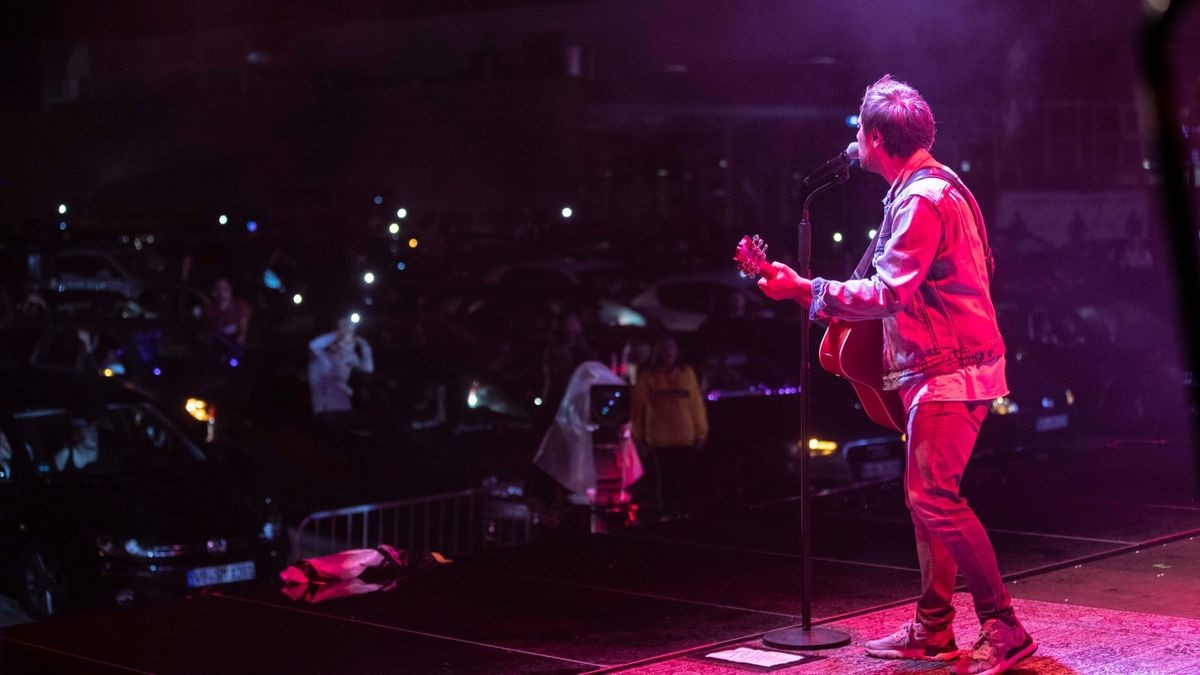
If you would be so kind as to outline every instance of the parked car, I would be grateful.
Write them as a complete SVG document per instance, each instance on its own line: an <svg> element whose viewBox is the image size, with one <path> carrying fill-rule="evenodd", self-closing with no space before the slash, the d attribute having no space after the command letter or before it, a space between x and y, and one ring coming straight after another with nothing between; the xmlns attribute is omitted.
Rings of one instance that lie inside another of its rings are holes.
<svg viewBox="0 0 1200 675"><path fill-rule="evenodd" d="M206 449L190 441L151 401L119 383L63 371L24 368L0 372L0 578L31 616L46 619L70 610L98 606L123 606L178 597L205 587L272 578L286 562L288 543L280 516L271 499L238 484L211 447Z"/></svg>
<svg viewBox="0 0 1200 675"><path fill-rule="evenodd" d="M28 353L18 353L29 365L54 367L126 381L134 385L170 412L173 419L197 440L214 440L221 431L217 424L218 408L236 408L245 392L233 384L244 364L242 349L219 338L205 334L192 322L182 323L131 319L110 321L82 319L68 319L35 326L36 337L26 339Z"/></svg>
<svg viewBox="0 0 1200 675"><path fill-rule="evenodd" d="M203 293L189 286L178 284L147 283L140 285L135 295L130 296L122 292L107 290L51 289L46 298L48 305L57 316L86 317L97 319L148 319L181 322L197 322L202 319L203 309L209 300Z"/></svg>
<svg viewBox="0 0 1200 675"><path fill-rule="evenodd" d="M568 258L510 263L493 268L485 278L485 283L513 287L540 287L571 286L585 288L598 295L617 298L626 297L629 290L635 287L635 279L628 267L614 262Z"/></svg>
<svg viewBox="0 0 1200 675"><path fill-rule="evenodd" d="M119 294L129 298L135 297L140 289L140 282L112 255L99 249L67 249L53 254L47 287L53 291L105 291Z"/></svg>
<svg viewBox="0 0 1200 675"><path fill-rule="evenodd" d="M667 330L681 332L695 332L707 319L734 312L753 318L772 318L780 312L779 307L772 306L752 282L735 271L690 274L669 277L653 283L629 302L633 308L658 321Z"/></svg>
<svg viewBox="0 0 1200 675"><path fill-rule="evenodd" d="M900 433L874 425L864 414L850 385L814 366L811 427L806 438L800 436L799 422L801 401L798 369L790 369L754 353L728 352L707 357L697 365L710 420L709 452L716 454L715 461L744 473L744 482L758 494L788 493L797 489L796 477L802 452L809 452L814 482L825 485L898 477L903 471L904 448Z"/></svg>

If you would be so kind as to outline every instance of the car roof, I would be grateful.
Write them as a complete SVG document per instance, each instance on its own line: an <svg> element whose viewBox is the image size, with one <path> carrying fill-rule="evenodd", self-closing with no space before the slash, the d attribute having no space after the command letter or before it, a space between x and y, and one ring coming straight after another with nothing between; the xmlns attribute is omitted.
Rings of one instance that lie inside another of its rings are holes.
<svg viewBox="0 0 1200 675"><path fill-rule="evenodd" d="M69 370L43 367L18 367L14 368L0 368L0 410L11 411L46 408L88 409L115 403L145 402L145 398L120 383L105 380L95 375L77 373Z"/></svg>
<svg viewBox="0 0 1200 675"><path fill-rule="evenodd" d="M654 281L653 286L659 286L667 284L686 283L695 283L699 282L723 285L734 287L752 287L750 280L739 272L732 270L718 271L696 272L662 277Z"/></svg>

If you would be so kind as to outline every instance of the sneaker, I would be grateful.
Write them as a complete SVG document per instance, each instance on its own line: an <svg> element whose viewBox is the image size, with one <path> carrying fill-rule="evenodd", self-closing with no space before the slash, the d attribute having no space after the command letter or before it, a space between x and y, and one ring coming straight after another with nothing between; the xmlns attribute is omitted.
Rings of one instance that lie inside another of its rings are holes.
<svg viewBox="0 0 1200 675"><path fill-rule="evenodd" d="M896 659L916 659L932 661L946 661L955 659L958 655L952 629L948 627L940 631L931 631L918 621L914 620L905 624L896 632L889 636L866 642L864 646L868 655L879 658Z"/></svg>
<svg viewBox="0 0 1200 675"><path fill-rule="evenodd" d="M1018 662L1034 653L1038 645L1019 623L1016 627L1010 627L1001 621L993 619L985 622L980 635L972 650L964 654L962 658L956 665L956 672L962 675L994 675L1002 673Z"/></svg>

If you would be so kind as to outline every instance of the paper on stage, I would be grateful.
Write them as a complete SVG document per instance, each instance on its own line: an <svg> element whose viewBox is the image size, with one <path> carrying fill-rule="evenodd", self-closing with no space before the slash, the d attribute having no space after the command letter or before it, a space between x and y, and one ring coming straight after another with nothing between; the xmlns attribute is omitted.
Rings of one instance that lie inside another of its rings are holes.
<svg viewBox="0 0 1200 675"><path fill-rule="evenodd" d="M711 658L766 667L771 667L805 660L805 656L743 647L707 654L705 658Z"/></svg>

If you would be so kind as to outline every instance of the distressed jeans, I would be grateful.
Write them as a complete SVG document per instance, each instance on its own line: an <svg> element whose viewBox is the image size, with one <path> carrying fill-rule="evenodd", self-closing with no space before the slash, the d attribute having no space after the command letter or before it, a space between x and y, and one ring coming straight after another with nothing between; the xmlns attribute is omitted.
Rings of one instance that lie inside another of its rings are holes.
<svg viewBox="0 0 1200 675"><path fill-rule="evenodd" d="M941 630L949 626L955 616L952 601L957 572L961 571L981 622L996 618L1011 626L1017 623L1009 595L1002 582L992 544L976 515L959 493L962 476L988 409L988 402L942 401L924 401L909 410L907 424L908 443L905 476L905 498L914 525L923 592L917 604L917 619L931 630Z"/></svg>

